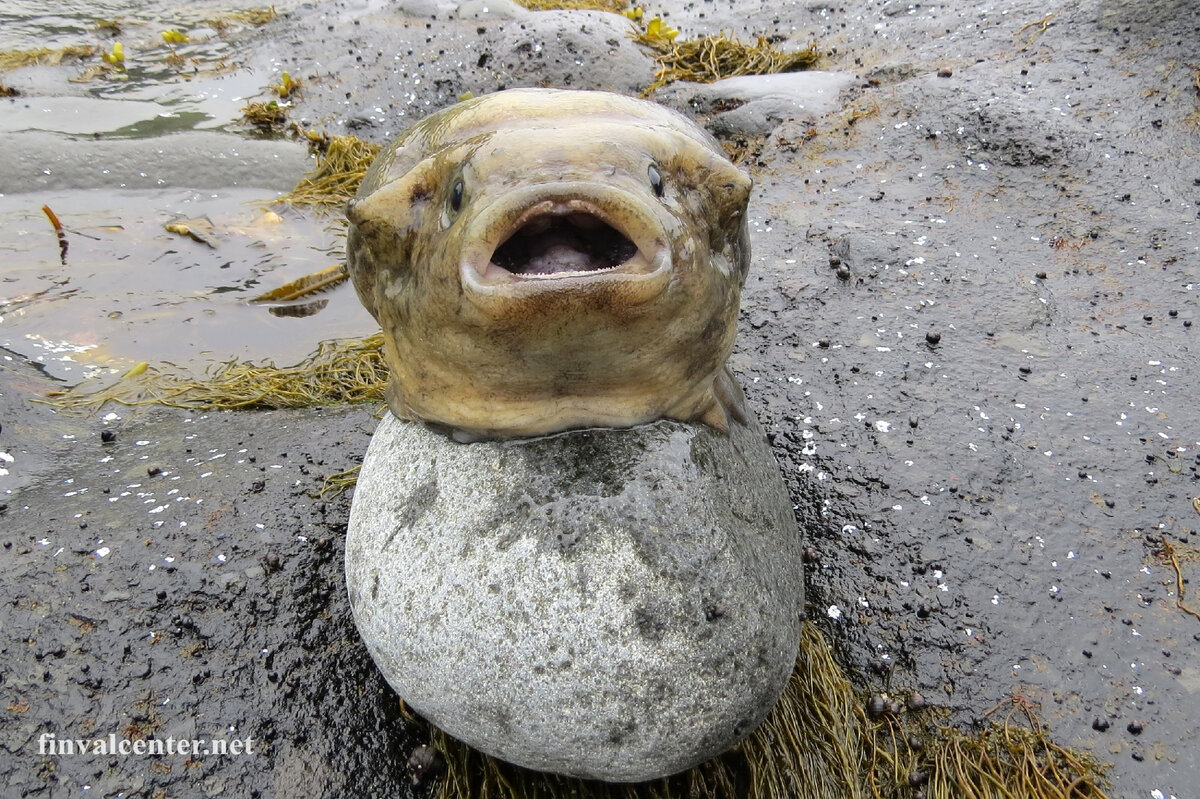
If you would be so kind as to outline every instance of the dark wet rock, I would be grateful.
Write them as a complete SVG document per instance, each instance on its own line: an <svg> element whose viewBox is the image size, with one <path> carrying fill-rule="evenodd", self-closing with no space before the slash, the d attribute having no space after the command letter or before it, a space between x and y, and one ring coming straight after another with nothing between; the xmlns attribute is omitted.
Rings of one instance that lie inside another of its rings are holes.
<svg viewBox="0 0 1200 799"><path fill-rule="evenodd" d="M908 92L920 92L922 108L910 122L933 135L959 144L974 161L1016 167L1044 167L1054 164L1081 163L1090 157L1094 136L1075 118L1061 108L1033 103L1019 91L993 92L982 96L974 95L957 82L948 84L940 82L906 87ZM934 106L951 110L931 116L926 111ZM949 98L935 98L940 92L950 92Z"/></svg>
<svg viewBox="0 0 1200 799"><path fill-rule="evenodd" d="M489 28L483 37L490 57L483 66L506 76L506 87L537 85L622 92L635 95L651 81L655 69L653 60L645 49L637 46L629 36L629 21L620 15L600 12L565 11L548 11L528 14L515 23Z"/></svg>
<svg viewBox="0 0 1200 799"><path fill-rule="evenodd" d="M730 435L666 421L628 430L581 431L538 439L457 445L442 434L387 416L376 430L359 478L347 541L347 583L357 625L382 672L408 704L450 734L502 759L541 770L615 781L643 780L679 771L727 749L756 727L774 704L794 664L803 600L801 543L776 467L757 425L734 425Z"/></svg>

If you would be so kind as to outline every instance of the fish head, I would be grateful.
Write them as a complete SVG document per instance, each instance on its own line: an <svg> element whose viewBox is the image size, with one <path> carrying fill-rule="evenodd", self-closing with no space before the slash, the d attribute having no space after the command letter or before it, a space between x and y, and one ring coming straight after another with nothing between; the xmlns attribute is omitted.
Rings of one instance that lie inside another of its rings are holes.
<svg viewBox="0 0 1200 799"><path fill-rule="evenodd" d="M531 89L506 91L462 103L419 122L375 160L349 210L348 263L359 297L383 327L391 376L389 403L398 416L423 419L482 436L531 435L584 426L627 426L665 417L721 423L727 416L714 390L734 341L739 295L750 262L745 214L751 183L709 136L685 118L650 102L605 93Z"/></svg>

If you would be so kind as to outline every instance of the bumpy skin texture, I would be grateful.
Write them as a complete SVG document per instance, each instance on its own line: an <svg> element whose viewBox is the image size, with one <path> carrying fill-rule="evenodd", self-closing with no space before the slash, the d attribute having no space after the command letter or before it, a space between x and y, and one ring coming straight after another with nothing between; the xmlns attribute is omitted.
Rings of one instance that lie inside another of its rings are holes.
<svg viewBox="0 0 1200 799"><path fill-rule="evenodd" d="M391 377L388 402L396 417L434 422L473 435L491 437L534 435L583 426L630 426L661 418L706 422L721 428L742 412L724 365L734 341L739 295L750 260L745 215L750 183L706 133L684 118L653 103L601 92L519 89L468 100L422 120L380 154L349 207L348 265L359 297L383 328ZM573 214L609 226L636 248L636 254L609 268L535 276L512 274L496 265L495 250L530 218L564 219Z"/></svg>

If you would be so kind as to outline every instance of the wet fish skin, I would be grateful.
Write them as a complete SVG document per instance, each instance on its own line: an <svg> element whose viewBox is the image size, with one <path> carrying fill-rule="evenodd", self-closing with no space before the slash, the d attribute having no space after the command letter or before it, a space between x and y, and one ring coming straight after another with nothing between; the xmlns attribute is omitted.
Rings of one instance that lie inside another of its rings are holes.
<svg viewBox="0 0 1200 799"><path fill-rule="evenodd" d="M740 291L750 262L746 210L751 184L711 137L686 118L653 103L609 93L517 88L469 100L421 120L379 155L349 207L348 266L359 298L381 324L391 376L387 400L395 416L440 424L472 437L534 436L578 427L626 427L665 417L722 426L743 415L741 394L724 366L734 341ZM522 228L511 251L496 250Z"/></svg>

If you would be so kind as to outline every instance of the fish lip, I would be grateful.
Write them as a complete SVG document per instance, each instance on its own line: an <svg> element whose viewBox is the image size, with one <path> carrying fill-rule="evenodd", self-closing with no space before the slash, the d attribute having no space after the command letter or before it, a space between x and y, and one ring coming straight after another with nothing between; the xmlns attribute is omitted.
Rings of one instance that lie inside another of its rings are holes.
<svg viewBox="0 0 1200 799"><path fill-rule="evenodd" d="M461 252L460 279L465 293L479 304L527 297L547 291L588 293L621 285L625 290L621 293L627 303L647 302L665 289L669 280L672 260L666 230L648 200L623 189L603 184L569 182L532 187L500 197L481 211L464 229L463 238L469 243ZM625 262L598 270L541 274L511 273L491 262L496 250L526 224L539 216L564 216L577 213L588 214L613 228L636 246L638 252Z"/></svg>

